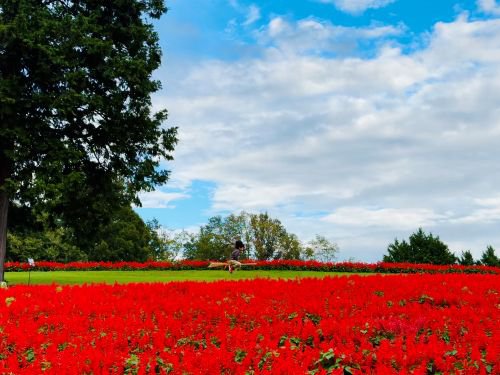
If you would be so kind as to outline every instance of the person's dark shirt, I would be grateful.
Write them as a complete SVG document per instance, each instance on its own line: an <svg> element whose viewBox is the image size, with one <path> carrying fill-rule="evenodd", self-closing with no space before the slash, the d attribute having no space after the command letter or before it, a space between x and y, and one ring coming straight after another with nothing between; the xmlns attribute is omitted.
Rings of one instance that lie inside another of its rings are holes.
<svg viewBox="0 0 500 375"><path fill-rule="evenodd" d="M239 259L240 253L240 249L235 248L232 252L231 255L231 260L235 260L238 261Z"/></svg>

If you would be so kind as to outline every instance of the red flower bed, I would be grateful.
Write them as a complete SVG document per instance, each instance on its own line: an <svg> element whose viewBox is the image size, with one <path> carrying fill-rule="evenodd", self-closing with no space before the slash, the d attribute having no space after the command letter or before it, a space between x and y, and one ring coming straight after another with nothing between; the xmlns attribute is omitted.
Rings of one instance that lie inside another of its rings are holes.
<svg viewBox="0 0 500 375"><path fill-rule="evenodd" d="M250 281L205 283L190 282L159 284L60 286L19 286L0 290L0 373L29 374L159 374L409 374L500 374L500 277L493 275L455 275L404 275L303 279L292 281L259 279Z"/></svg>
<svg viewBox="0 0 500 375"><path fill-rule="evenodd" d="M391 263L327 262L292 260L259 261L248 260L256 265L242 269L283 270L303 270L333 272L355 272L378 273L479 273L500 274L500 267L477 266L443 265L400 263ZM159 261L137 262L75 262L63 263L44 261L38 261L33 269L39 271L110 270L184 270L207 269L210 261L192 261L185 260L176 262ZM15 262L5 262L5 270L13 272L26 271L31 267L27 263Z"/></svg>

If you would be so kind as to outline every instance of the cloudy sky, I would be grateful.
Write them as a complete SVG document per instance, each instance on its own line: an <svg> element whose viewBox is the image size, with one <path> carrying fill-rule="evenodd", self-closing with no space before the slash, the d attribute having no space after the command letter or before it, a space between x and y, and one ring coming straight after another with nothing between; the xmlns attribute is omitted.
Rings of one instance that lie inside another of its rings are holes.
<svg viewBox="0 0 500 375"><path fill-rule="evenodd" d="M440 237L457 254L469 248L477 258L489 244L500 250L500 2L493 0L284 0L262 1L230 0L169 0L169 12L156 24L164 54L163 67L155 74L164 87L154 98L155 108L168 108L170 116L165 126L179 126L180 141L175 152L175 161L164 165L172 172L170 183L142 197L143 207L137 210L144 219L157 218L163 226L173 229L193 229L205 223L210 216L235 212L268 212L283 222L288 230L307 242L318 232L340 246L339 260L379 261L392 240L406 238L420 227Z"/></svg>

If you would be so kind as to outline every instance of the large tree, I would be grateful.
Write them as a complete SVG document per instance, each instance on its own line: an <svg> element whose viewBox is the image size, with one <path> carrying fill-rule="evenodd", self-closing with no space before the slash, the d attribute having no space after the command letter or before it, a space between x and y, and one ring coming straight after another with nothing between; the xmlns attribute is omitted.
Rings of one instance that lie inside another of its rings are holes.
<svg viewBox="0 0 500 375"><path fill-rule="evenodd" d="M404 239L401 243L396 239L393 243L388 246L388 254L383 257L384 262L401 262L420 263L443 264L451 264L455 263L457 259L453 253L451 253L447 245L440 240L438 236L433 236L432 233L426 234L420 227L417 232L413 233L409 238L407 243Z"/></svg>
<svg viewBox="0 0 500 375"><path fill-rule="evenodd" d="M171 154L177 140L175 128L165 129L160 126L167 116L166 111L152 112L151 94L160 89L160 83L152 79L152 72L160 66L161 54L158 39L150 20L158 18L166 11L163 0L58 0L0 0L0 277L2 282L6 245L6 233L9 203L14 201L20 205L53 213L54 220L62 220L83 238L98 222L105 222L109 213L130 202L139 203L136 193L166 182L169 173L159 167L162 159L172 160Z"/></svg>

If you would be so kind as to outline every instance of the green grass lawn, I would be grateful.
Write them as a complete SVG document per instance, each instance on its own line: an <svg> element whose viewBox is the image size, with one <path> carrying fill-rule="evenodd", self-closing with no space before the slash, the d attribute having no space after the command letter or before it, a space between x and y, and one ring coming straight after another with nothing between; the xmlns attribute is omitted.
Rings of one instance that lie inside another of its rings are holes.
<svg viewBox="0 0 500 375"><path fill-rule="evenodd" d="M108 283L157 282L184 281L188 280L197 281L234 280L258 278L280 278L289 279L307 277L321 277L332 276L353 275L353 273L320 272L312 271L281 271L253 270L237 271L231 274L227 271L219 270L188 270L184 271L71 271L31 272L30 284L73 284L96 283ZM5 278L10 286L22 284L28 284L29 272L5 272Z"/></svg>

